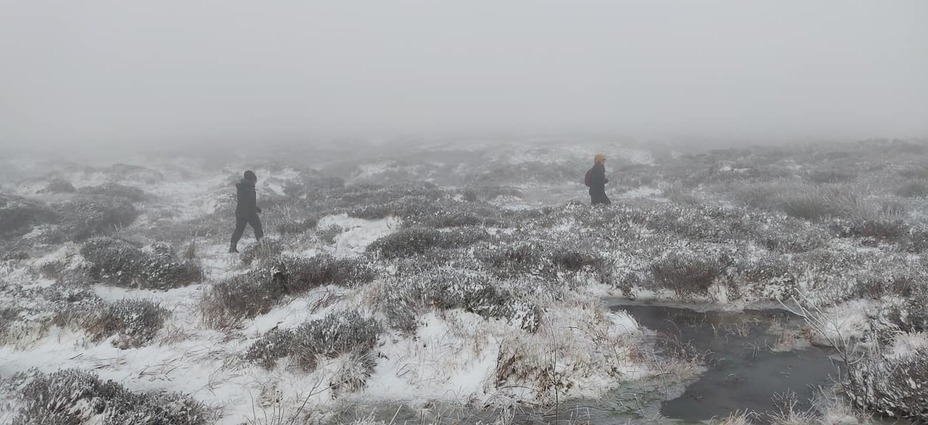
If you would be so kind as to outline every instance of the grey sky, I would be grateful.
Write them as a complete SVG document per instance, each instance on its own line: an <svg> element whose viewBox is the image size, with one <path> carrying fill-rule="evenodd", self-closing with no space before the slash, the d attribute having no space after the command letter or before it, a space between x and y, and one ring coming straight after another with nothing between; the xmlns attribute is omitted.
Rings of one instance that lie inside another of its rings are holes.
<svg viewBox="0 0 928 425"><path fill-rule="evenodd" d="M596 131L643 137L804 138L914 137L928 135L928 1L807 1L785 2L697 1L254 1L231 0L87 1L0 0L0 145L127 143L236 139L251 140L329 136L506 131L518 133Z"/></svg>

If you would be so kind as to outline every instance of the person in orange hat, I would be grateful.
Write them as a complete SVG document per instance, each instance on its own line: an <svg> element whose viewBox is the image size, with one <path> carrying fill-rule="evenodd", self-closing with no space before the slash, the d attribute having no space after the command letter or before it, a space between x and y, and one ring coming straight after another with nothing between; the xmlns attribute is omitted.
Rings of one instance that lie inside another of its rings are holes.
<svg viewBox="0 0 928 425"><path fill-rule="evenodd" d="M592 205L603 204L611 204L610 200L605 193L605 184L609 182L605 175L605 170L604 165L606 158L604 154L597 154L594 158L594 166L586 173L585 182L588 187Z"/></svg>

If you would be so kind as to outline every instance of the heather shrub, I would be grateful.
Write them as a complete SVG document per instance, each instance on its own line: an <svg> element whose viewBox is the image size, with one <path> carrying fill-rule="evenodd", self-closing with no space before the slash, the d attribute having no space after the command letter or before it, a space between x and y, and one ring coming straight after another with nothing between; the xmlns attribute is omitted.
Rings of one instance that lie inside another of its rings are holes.
<svg viewBox="0 0 928 425"><path fill-rule="evenodd" d="M18 320L20 313L20 309L9 307L2 307L0 310L0 344L5 343L8 339L11 325Z"/></svg>
<svg viewBox="0 0 928 425"><path fill-rule="evenodd" d="M115 183L107 183L97 186L92 186L82 187L76 191L82 194L110 197L124 198L133 202L142 202L151 198L142 189Z"/></svg>
<svg viewBox="0 0 928 425"><path fill-rule="evenodd" d="M859 407L895 418L907 418L919 423L928 421L928 349L921 348L913 352L896 356L872 354L849 364L847 378L844 387L849 398Z"/></svg>
<svg viewBox="0 0 928 425"><path fill-rule="evenodd" d="M497 248L481 254L481 259L490 269L494 274L504 279L516 277L525 274L540 274L544 266L543 261L544 254L543 249L539 244L535 243L531 243L501 248Z"/></svg>
<svg viewBox="0 0 928 425"><path fill-rule="evenodd" d="M335 398L343 394L348 393L355 392L363 389L367 381L373 373L376 367L376 363L372 355L366 352L364 353L354 350L346 355L336 371L329 380L329 387L332 392L332 397Z"/></svg>
<svg viewBox="0 0 928 425"><path fill-rule="evenodd" d="M924 332L928 330L928 289L923 280L918 282L905 281L897 283L895 289L899 298L901 298L901 302L890 304L888 317L889 321L903 331L908 332Z"/></svg>
<svg viewBox="0 0 928 425"><path fill-rule="evenodd" d="M159 244L155 245L152 253L145 252L129 243L118 239L104 237L92 239L83 244L80 251L89 264L86 268L89 277L102 280L117 286L164 290L189 285L201 280L203 276L201 268L194 262L179 259L174 251L168 246Z"/></svg>
<svg viewBox="0 0 928 425"><path fill-rule="evenodd" d="M822 184L831 183L839 183L851 181L857 176L847 172L835 170L823 170L821 171L814 171L808 175L808 180L814 183Z"/></svg>
<svg viewBox="0 0 928 425"><path fill-rule="evenodd" d="M839 219L832 221L830 227L838 237L847 238L869 238L881 241L898 241L904 239L908 234L908 226L900 219L858 219L846 220Z"/></svg>
<svg viewBox="0 0 928 425"><path fill-rule="evenodd" d="M334 224L329 226L322 228L316 230L316 234L319 240L327 244L334 244L337 236L341 234L344 230L341 226Z"/></svg>
<svg viewBox="0 0 928 425"><path fill-rule="evenodd" d="M373 270L366 264L357 259L337 259L328 255L320 255L310 258L286 258L278 261L274 264L275 276L279 276L288 294L298 294L325 285L351 286L372 281L376 276Z"/></svg>
<svg viewBox="0 0 928 425"><path fill-rule="evenodd" d="M828 217L854 217L859 215L859 211L865 204L851 187L845 184L829 184L819 185L799 184L791 182L778 182L746 186L735 191L735 196L750 207L781 211L792 217L815 222L819 222Z"/></svg>
<svg viewBox="0 0 928 425"><path fill-rule="evenodd" d="M72 193L77 192L75 188L71 183L64 179L60 177L56 177L51 180L47 183L45 187L42 191L48 193L58 194L67 193Z"/></svg>
<svg viewBox="0 0 928 425"><path fill-rule="evenodd" d="M915 181L913 182L908 182L898 186L894 192L898 196L906 198L912 198L925 197L928 193L928 184L924 181Z"/></svg>
<svg viewBox="0 0 928 425"><path fill-rule="evenodd" d="M431 309L440 310L461 309L488 318L497 318L509 321L531 332L537 330L541 317L541 310L532 303L519 299L509 292L500 290L486 277L475 273L451 269L440 269L406 282L384 294L382 308L390 326L403 332L412 333L417 327L415 320L417 314Z"/></svg>
<svg viewBox="0 0 928 425"><path fill-rule="evenodd" d="M651 263L650 269L657 284L661 287L673 290L680 298L690 298L694 296L703 296L708 295L708 289L718 278L723 276L730 260L723 258L714 258L694 254L672 253Z"/></svg>
<svg viewBox="0 0 928 425"><path fill-rule="evenodd" d="M49 207L34 201L28 200L24 198L0 194L0 239L7 238L15 238L27 233L35 226L40 224L56 222L58 218L57 213Z"/></svg>
<svg viewBox="0 0 928 425"><path fill-rule="evenodd" d="M164 180L164 175L160 172L146 167L130 164L118 163L95 170L91 170L106 174L110 176L110 180L119 181L137 181L149 184L154 184Z"/></svg>
<svg viewBox="0 0 928 425"><path fill-rule="evenodd" d="M317 366L317 356L333 358L343 354L354 353L358 355L366 354L376 345L378 336L382 331L381 326L373 319L361 317L356 311L334 313L322 319L307 322L292 330L273 330L254 343L245 354L246 359L254 361L267 368L273 368L279 358L290 356L294 363L305 371L313 371Z"/></svg>
<svg viewBox="0 0 928 425"><path fill-rule="evenodd" d="M143 267L147 263L148 256L140 249L125 241L117 239L104 237L91 239L82 245L80 251L89 265L86 269L91 278L102 279L119 286L130 286L136 284Z"/></svg>
<svg viewBox="0 0 928 425"><path fill-rule="evenodd" d="M90 336L93 341L97 342L117 334L117 339L113 341L114 346L125 349L143 346L152 340L161 328L169 312L158 304L145 300L137 300L125 299L107 305L101 309L96 309L82 319L81 325Z"/></svg>
<svg viewBox="0 0 928 425"><path fill-rule="evenodd" d="M277 228L278 232L283 235L292 234L301 234L315 228L318 220L318 217L294 218L290 217L284 219L278 223Z"/></svg>
<svg viewBox="0 0 928 425"><path fill-rule="evenodd" d="M201 304L201 310L205 321L210 327L224 328L236 325L244 319L267 313L286 296L300 294L324 285L334 285L349 286L372 281L375 277L375 273L370 267L356 259L336 259L330 256L324 255L307 259L299 258L288 258L278 259L263 268L230 278L214 284L207 292Z"/></svg>
<svg viewBox="0 0 928 425"><path fill-rule="evenodd" d="M72 200L55 206L58 213L62 218L61 228L65 235L72 240L81 241L94 236L111 234L133 223L139 215L138 211L129 200L123 198L99 196L88 196L80 195Z"/></svg>
<svg viewBox="0 0 928 425"><path fill-rule="evenodd" d="M601 259L591 254L585 252L581 252L560 248L553 251L550 255L550 260L556 269L571 272L578 272L587 268L598 268L601 264Z"/></svg>
<svg viewBox="0 0 928 425"><path fill-rule="evenodd" d="M112 381L102 382L94 373L76 369L68 369L46 374L33 371L34 376L24 387L21 395L22 405L17 416L12 419L12 425L54 424L59 425L80 425L92 419L94 423L113 424L154 425L168 424L177 425L204 425L214 422L216 415L203 404L185 395L177 393L135 393Z"/></svg>
<svg viewBox="0 0 928 425"><path fill-rule="evenodd" d="M201 304L201 311L204 322L209 326L215 328L226 328L236 326L241 320L266 313L287 293L281 279L273 274L270 270L262 269L231 277L212 285L203 297Z"/></svg>
<svg viewBox="0 0 928 425"><path fill-rule="evenodd" d="M489 185L484 185L467 188L462 194L463 198L470 202L475 202L479 200L490 201L500 197L523 198L524 196L523 192L517 188L507 186Z"/></svg>
<svg viewBox="0 0 928 425"><path fill-rule="evenodd" d="M478 256L495 276L505 279L509 279L527 275L549 278L555 277L560 273L575 273L583 271L592 271L599 272L603 271L603 261L601 257L587 252L557 246L553 247L534 242L502 247L488 247L478 252Z"/></svg>
<svg viewBox="0 0 928 425"><path fill-rule="evenodd" d="M252 265L255 261L262 262L276 258L284 251L285 245L281 240L272 238L264 238L257 243L246 246L241 252L240 259L244 265Z"/></svg>
<svg viewBox="0 0 928 425"><path fill-rule="evenodd" d="M435 229L414 227L402 229L389 235L382 237L367 247L368 252L373 252L387 259L407 257L422 254L433 249L452 249L470 245L481 240L485 239L489 236L484 229L476 228L461 228L445 231Z"/></svg>

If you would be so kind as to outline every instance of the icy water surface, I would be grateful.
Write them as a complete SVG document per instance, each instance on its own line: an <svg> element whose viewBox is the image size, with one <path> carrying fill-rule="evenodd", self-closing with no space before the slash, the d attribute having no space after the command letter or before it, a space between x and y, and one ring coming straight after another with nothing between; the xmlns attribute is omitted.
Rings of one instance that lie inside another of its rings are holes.
<svg viewBox="0 0 928 425"><path fill-rule="evenodd" d="M658 346L665 354L704 356L708 370L695 382L689 385L681 396L661 403L660 413L666 418L674 418L689 422L723 418L736 411L756 411L761 418L785 408L787 400L795 400L794 410L805 411L812 407L810 402L819 394L818 387L830 387L838 373L838 362L832 358L833 351L810 346L803 340L800 331L803 319L782 310L748 310L741 312L699 312L685 308L639 305L623 305L612 308L625 310L637 319L642 326L657 332Z"/></svg>
<svg viewBox="0 0 928 425"><path fill-rule="evenodd" d="M367 406L366 413L389 423L409 424L432 423L493 423L502 415L511 417L511 424L654 424L658 423L697 424L723 418L736 411L754 411L759 424L784 405L776 399L792 393L797 403L792 408L804 411L809 408L819 386L830 387L838 371L833 352L808 345L801 336L802 319L783 310L748 310L741 312L697 311L679 307L627 304L610 306L616 310L625 310L652 332L661 356L700 356L708 370L687 386L671 377L631 383L598 400L576 400L564 402L556 409L525 406L509 412L478 406L444 408L437 406L415 409L404 406Z"/></svg>

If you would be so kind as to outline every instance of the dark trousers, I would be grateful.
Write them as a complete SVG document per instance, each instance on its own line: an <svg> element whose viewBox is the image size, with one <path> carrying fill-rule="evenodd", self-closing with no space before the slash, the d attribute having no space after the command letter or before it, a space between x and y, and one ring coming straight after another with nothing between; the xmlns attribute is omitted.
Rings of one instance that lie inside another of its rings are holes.
<svg viewBox="0 0 928 425"><path fill-rule="evenodd" d="M605 193L605 189L597 187L590 187L589 192L591 199L591 204L595 205L598 204L611 204L610 200Z"/></svg>
<svg viewBox="0 0 928 425"><path fill-rule="evenodd" d="M236 217L236 226L231 239L231 243L234 247L241 238L245 230L246 224L251 226L254 231L255 239L260 240L263 236L263 231L262 224L258 215L255 214L247 217Z"/></svg>

